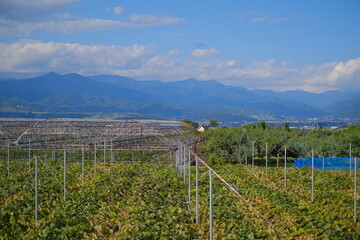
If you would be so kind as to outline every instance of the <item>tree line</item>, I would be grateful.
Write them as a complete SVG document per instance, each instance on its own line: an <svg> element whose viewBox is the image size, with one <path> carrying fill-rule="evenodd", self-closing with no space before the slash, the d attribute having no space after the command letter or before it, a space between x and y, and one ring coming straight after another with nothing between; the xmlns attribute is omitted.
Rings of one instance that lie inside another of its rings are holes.
<svg viewBox="0 0 360 240"><path fill-rule="evenodd" d="M264 158L266 153L266 144L268 149L268 157L284 157L285 145L287 149L287 157L294 158L300 158L311 157L311 150L314 150L316 157L349 157L351 144L352 157L360 157L360 125L351 125L344 129L336 130L322 129L324 128L309 130L291 129L284 127L270 127L264 122L257 122L259 123L245 125L241 127L233 127L229 128L223 127L215 129L210 129L204 132L204 140L200 145L200 153L208 159L224 162L234 162L251 157L253 153L258 158Z"/></svg>

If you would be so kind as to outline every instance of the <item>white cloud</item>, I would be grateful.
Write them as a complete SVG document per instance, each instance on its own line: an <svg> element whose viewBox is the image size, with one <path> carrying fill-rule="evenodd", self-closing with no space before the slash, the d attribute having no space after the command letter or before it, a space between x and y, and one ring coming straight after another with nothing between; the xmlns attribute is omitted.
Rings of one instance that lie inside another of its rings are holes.
<svg viewBox="0 0 360 240"><path fill-rule="evenodd" d="M278 23L290 20L290 18L288 17L275 17L271 16L268 14L261 12L248 11L246 12L241 12L239 15L239 20L244 21L244 20L250 22L254 23L259 22L263 22Z"/></svg>
<svg viewBox="0 0 360 240"><path fill-rule="evenodd" d="M172 17L167 15L159 16L151 15L133 14L132 16L131 14L130 20L133 22L147 23L159 25L170 24L180 24L185 23L185 20L184 19Z"/></svg>
<svg viewBox="0 0 360 240"><path fill-rule="evenodd" d="M345 62L339 62L325 63L321 65L312 65L302 68L292 68L289 63L277 62L273 59L266 61L261 61L246 65L236 60L227 60L223 59L209 60L205 58L195 58L191 56L187 58L181 58L179 49L171 49L165 54L158 54L151 47L138 45L124 46L85 45L70 43L61 43L34 41L24 41L8 44L0 43L0 51L2 56L0 60L0 72L7 73L26 73L30 74L37 73L45 73L51 71L62 73L74 72L86 75L99 74L116 74L144 80L151 80L156 79L164 81L174 81L194 77L202 80L215 79L225 84L246 87L252 89L256 88L269 89L281 91L295 89L300 89L315 92L337 89L347 91L360 91L360 59L351 59Z"/></svg>
<svg viewBox="0 0 360 240"><path fill-rule="evenodd" d="M249 21L252 22L263 22L269 20L265 17L256 17L254 18L253 18Z"/></svg>
<svg viewBox="0 0 360 240"><path fill-rule="evenodd" d="M136 23L126 22L115 20L111 20L92 18L88 18L76 20L60 21L36 22L28 23L30 22L20 22L9 20L0 19L0 36L4 37L8 36L19 35L27 35L35 31L40 30L45 30L51 32L67 33L71 32L82 31L93 31L115 29L146 28L152 27L160 25L175 24L180 23L180 21L171 20L170 17L163 18L159 17L156 21L145 23Z"/></svg>
<svg viewBox="0 0 360 240"><path fill-rule="evenodd" d="M115 46L93 45L85 45L65 43L44 42L34 41L22 41L11 44L0 44L0 52L2 52L2 57L0 60L0 71L5 72L43 72L54 71L63 73L66 72L78 72L84 74L110 73L117 69L122 69L137 68L141 66L146 56L150 54L151 50L143 46L136 45L124 47Z"/></svg>
<svg viewBox="0 0 360 240"><path fill-rule="evenodd" d="M27 35L34 31L41 30L45 30L49 32L55 32L66 33L78 31L93 31L111 29L122 29L135 28L150 27L140 24L128 23L115 20L108 20L100 19L90 18L86 19L63 21L53 21L33 23L23 22L20 23L18 22L6 20L0 20L0 36Z"/></svg>
<svg viewBox="0 0 360 240"><path fill-rule="evenodd" d="M124 9L123 7L119 6L113 8L114 13L118 15L122 13L123 13Z"/></svg>
<svg viewBox="0 0 360 240"><path fill-rule="evenodd" d="M194 57L203 57L216 55L220 53L217 49L213 48L208 48L210 49L196 49L192 51L191 55Z"/></svg>
<svg viewBox="0 0 360 240"><path fill-rule="evenodd" d="M35 31L43 30L51 32L66 33L78 31L93 31L114 29L145 28L162 25L186 23L183 19L165 15L164 16L146 15L133 14L130 18L130 21L119 21L115 19L83 18L71 15L64 11L67 7L82 0L2 0L0 3L0 37L19 36L28 35ZM116 6L111 10L116 14L120 14L125 10L120 6Z"/></svg>

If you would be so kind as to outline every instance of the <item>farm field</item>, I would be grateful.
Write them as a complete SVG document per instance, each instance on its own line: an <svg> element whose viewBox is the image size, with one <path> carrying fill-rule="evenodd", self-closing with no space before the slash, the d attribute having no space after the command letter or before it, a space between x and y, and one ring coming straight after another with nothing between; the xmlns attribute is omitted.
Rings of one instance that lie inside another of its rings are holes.
<svg viewBox="0 0 360 240"><path fill-rule="evenodd" d="M64 202L63 180L64 176L63 161L39 161L38 166L39 185L38 190L38 221L35 222L34 204L35 200L34 178L35 174L34 161L29 165L27 161L15 161L11 163L11 174L7 175L7 161L0 161L0 239L7 239L209 239L209 176L207 168L201 166L199 170L199 224L195 224L195 166L191 166L190 211L185 203L188 199L188 178L184 177L168 163L123 163L107 164L105 168L99 163L95 174L93 161L85 161L84 170L84 186L82 186L82 162L68 161L66 167L66 198ZM315 171L315 201L311 203L311 169L307 168L297 169L290 166L287 170L287 180L286 191L284 185L284 168L270 167L266 175L265 168L257 166L253 167L240 164L215 164L214 169L257 209L273 226L253 211L248 205L232 192L217 178L213 178L213 239L360 239L360 224L353 222L353 177L349 177L349 171Z"/></svg>

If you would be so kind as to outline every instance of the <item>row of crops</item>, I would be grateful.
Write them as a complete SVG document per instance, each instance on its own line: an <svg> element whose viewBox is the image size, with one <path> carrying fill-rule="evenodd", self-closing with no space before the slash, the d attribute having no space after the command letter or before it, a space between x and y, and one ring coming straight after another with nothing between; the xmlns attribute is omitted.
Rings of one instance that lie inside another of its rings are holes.
<svg viewBox="0 0 360 240"><path fill-rule="evenodd" d="M170 163L131 163L99 164L94 172L94 162L90 155L85 154L84 169L84 185L82 185L82 161L69 160L66 165L66 200L64 200L64 166L61 155L58 151L56 160L38 161L38 220L35 222L35 161L19 160L11 160L11 171L8 176L8 167L6 159L0 160L0 239L181 239L209 239L209 174L208 169L200 165L199 172L199 223L195 224L195 172L194 159L192 162L190 179L184 177ZM239 164L221 164L213 168L257 209L272 225L265 221L244 202L234 194L217 178L213 178L213 239L360 239L360 224L353 222L353 177L349 176L349 171L331 171L315 170L315 201L311 202L311 169L287 167L287 187L284 189L284 168L271 166L266 173L265 168L257 166L252 167ZM191 200L187 207L189 179ZM81 158L81 152L67 155Z"/></svg>

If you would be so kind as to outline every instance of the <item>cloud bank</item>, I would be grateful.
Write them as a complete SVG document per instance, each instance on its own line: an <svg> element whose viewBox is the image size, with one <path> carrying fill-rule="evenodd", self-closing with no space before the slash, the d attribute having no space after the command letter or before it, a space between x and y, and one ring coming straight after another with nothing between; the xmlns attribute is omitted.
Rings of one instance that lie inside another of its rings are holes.
<svg viewBox="0 0 360 240"><path fill-rule="evenodd" d="M289 63L272 60L255 62L249 65L244 65L241 61L233 60L206 58L214 53L218 53L218 50L206 49L197 49L183 58L178 55L182 54L179 49L171 49L165 54L159 54L149 46L134 45L129 46L84 45L72 43L61 43L25 40L10 44L0 43L0 51L2 55L0 62L0 73L44 73L52 71L60 73L68 73L73 72L86 75L105 74L112 74L121 75L143 80L151 80L156 79L164 81L174 81L194 77L201 80L214 79L228 85L241 86L253 89L257 88L281 91L295 89L300 89L313 92L320 92L328 90L360 91L360 59L351 59L345 62L333 62L320 65L312 65L302 68L290 68Z"/></svg>
<svg viewBox="0 0 360 240"><path fill-rule="evenodd" d="M0 37L26 36L36 31L42 30L53 33L60 33L64 34L73 32L84 31L114 30L136 28L146 28L163 25L180 24L187 23L184 19L174 17L166 15L157 16L153 15L132 14L128 20L122 21L115 19L88 18L73 16L63 11L68 7L81 0L60 0L56 1L44 0L2 0L0 3ZM124 7L117 6L112 8L114 15L119 15L123 13Z"/></svg>

